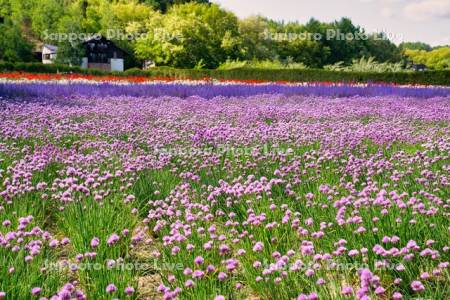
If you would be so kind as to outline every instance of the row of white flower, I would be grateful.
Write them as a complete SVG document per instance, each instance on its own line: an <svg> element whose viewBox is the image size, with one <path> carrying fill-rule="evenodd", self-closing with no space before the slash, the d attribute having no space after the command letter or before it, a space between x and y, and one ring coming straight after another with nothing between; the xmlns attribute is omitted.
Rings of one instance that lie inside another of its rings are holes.
<svg viewBox="0 0 450 300"><path fill-rule="evenodd" d="M110 81L106 80L92 80L79 78L75 79L57 79L47 80L22 78L18 79L2 78L0 73L0 83L32 84L34 83L43 84L55 84L55 83L63 85L74 84L84 84L101 85L105 84L120 85L190 85L194 86L205 85L230 86L237 85L260 86L279 85L296 87L294 86L315 87L349 87L390 86L402 88L443 88L450 89L450 87L444 86L416 85L405 85L374 83L354 83L338 82L334 83L314 82L256 82L236 81L232 80L228 81L212 80L155 80L149 79L148 81L138 82L130 81L125 78L122 80L114 80Z"/></svg>

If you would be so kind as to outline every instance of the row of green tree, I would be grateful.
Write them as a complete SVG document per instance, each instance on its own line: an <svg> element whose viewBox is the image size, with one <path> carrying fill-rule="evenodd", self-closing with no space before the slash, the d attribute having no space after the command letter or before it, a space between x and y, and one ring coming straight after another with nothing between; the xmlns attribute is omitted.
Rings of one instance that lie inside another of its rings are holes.
<svg viewBox="0 0 450 300"><path fill-rule="evenodd" d="M78 64L83 51L80 45L84 38L90 34L99 33L113 40L129 54L127 61L128 66L139 66L145 61L150 61L156 64L181 68L216 68L228 61L276 61L313 67L321 67L339 63L348 64L357 59L372 57L375 61L397 63L405 59L405 53L411 55L412 51L403 51L411 48L427 53L433 50L427 44L413 43L397 46L382 34L369 34L346 18L326 24L312 18L307 24L278 22L258 16L239 20L233 13L205 0L23 0L0 0L0 18L2 17L0 44L0 60L9 61L32 61L32 45L43 43L59 45L58 61L63 63ZM448 64L440 62L429 65L436 68L448 68ZM428 60L418 59L413 55L415 61L428 64Z"/></svg>

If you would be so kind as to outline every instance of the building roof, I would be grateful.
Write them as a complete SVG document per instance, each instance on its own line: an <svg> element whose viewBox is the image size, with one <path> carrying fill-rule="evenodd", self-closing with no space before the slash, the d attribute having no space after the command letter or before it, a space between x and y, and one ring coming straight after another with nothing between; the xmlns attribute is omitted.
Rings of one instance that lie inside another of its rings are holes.
<svg viewBox="0 0 450 300"><path fill-rule="evenodd" d="M53 45L45 44L43 47L48 49L53 52L57 52L58 47Z"/></svg>
<svg viewBox="0 0 450 300"><path fill-rule="evenodd" d="M91 42L102 41L107 43L127 54L130 54L129 51L122 48L118 46L117 45L115 42L107 38L100 34L97 34L88 38L83 41L83 44L87 44Z"/></svg>

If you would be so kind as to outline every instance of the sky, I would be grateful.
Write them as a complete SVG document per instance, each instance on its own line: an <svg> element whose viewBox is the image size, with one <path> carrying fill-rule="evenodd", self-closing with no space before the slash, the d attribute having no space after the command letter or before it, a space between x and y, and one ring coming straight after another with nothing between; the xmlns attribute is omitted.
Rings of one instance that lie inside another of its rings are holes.
<svg viewBox="0 0 450 300"><path fill-rule="evenodd" d="M241 18L259 14L275 20L296 21L305 23L312 17L321 21L333 21L342 17L348 17L352 19L353 23L362 27L368 32L384 32L397 44L403 41L421 41L433 45L450 45L450 0L213 0L213 2L228 10L232 11Z"/></svg>

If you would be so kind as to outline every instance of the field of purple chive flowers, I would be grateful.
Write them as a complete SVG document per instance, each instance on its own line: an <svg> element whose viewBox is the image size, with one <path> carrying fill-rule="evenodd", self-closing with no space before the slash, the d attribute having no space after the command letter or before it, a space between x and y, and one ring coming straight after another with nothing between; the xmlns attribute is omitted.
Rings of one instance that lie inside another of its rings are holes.
<svg viewBox="0 0 450 300"><path fill-rule="evenodd" d="M0 299L310 299L449 299L450 167L450 88L374 86L298 87L270 85L197 85L167 84L141 85L29 83L0 82Z"/></svg>

